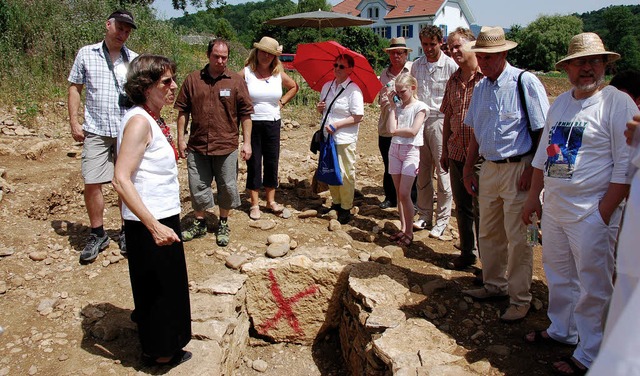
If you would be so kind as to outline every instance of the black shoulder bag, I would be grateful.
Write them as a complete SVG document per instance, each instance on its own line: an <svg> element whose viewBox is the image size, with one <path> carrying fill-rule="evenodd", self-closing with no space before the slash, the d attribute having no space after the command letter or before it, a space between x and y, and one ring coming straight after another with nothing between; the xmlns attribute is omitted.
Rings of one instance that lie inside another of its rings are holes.
<svg viewBox="0 0 640 376"><path fill-rule="evenodd" d="M517 83L517 87L519 95L519 98L524 110L525 117L527 124L527 128L532 144L531 149L523 155L535 154L537 147L537 140L539 136L540 131L538 130L536 131L532 130L531 121L530 123L526 99L522 83L522 75L526 72L523 70L518 76Z"/></svg>
<svg viewBox="0 0 640 376"><path fill-rule="evenodd" d="M325 115L320 125L320 129L315 132L312 137L310 145L310 151L315 154L320 150L321 143L324 139L323 134L323 129L327 119L328 115L330 112L333 105L336 100L342 93L345 89L351 82L341 89L336 96L335 96L325 112ZM327 91L327 94L323 100L324 102L329 93Z"/></svg>

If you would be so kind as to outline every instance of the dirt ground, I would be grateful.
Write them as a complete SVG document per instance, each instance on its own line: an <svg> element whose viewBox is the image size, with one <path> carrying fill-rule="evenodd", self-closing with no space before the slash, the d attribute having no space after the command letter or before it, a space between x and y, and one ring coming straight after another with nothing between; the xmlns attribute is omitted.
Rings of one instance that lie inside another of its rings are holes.
<svg viewBox="0 0 640 376"><path fill-rule="evenodd" d="M80 147L69 135L65 103L59 102L46 105L46 117L39 117L28 127L34 132L31 136L0 135L0 169L5 169L3 194L0 206L0 325L4 330L0 337L0 375L83 375L134 374L143 369L139 359L139 347L134 324L128 319L133 307L126 259L120 259L116 239L120 227L116 195L111 187L106 188L105 227L113 240L110 246L92 265L79 265L78 258L89 230L83 199L80 171ZM521 323L505 324L498 321L498 312L506 308L506 302L475 304L461 309L461 290L473 286L473 271L441 271L453 284L411 308L411 314L429 318L432 307L443 305L446 313L431 320L468 351L466 357L471 361L486 358L500 375L548 375L551 361L570 353L571 349L559 347L532 347L523 343L522 337L528 330L544 328L548 323L546 316L547 289L540 261L541 249L538 245L535 250L533 294L543 307L530 313ZM282 186L276 198L294 212L291 218L283 219L266 212L262 216L275 220L279 233L293 229L295 240L302 245L310 238L328 232L326 218L298 219L295 212L315 206L319 202L299 196L298 184L283 180L299 176L310 177L308 141L318 120L312 109L286 109L283 117L298 121L301 126L282 132ZM237 370L236 375L346 375L335 333L330 333L311 347L283 344L269 344L253 338L245 360L264 359L269 365L265 374L254 371L244 361ZM243 204L231 217L231 243L227 249L217 248L214 233L185 244L190 281L202 281L224 266L224 254L250 250L264 253L266 236L248 226L248 197L242 193ZM382 197L381 178L382 170L377 143L376 125L378 113L376 108L367 106L358 144L357 188L364 196L355 202L359 207L378 204ZM425 231L416 233L416 241L393 263L406 269L412 285L420 286L433 277L425 272L427 264L443 266L457 254L454 242L430 239ZM369 231L381 223L398 218L395 209L377 210L368 216L359 215L346 227ZM179 164L184 222L192 218L184 161ZM365 250L391 243L382 235L371 244L354 241L353 248ZM33 161L24 156L34 145L42 145L43 152ZM92 322L105 311L111 325L96 328ZM10 108L0 112L0 122L17 122ZM211 233L217 221L217 211L213 210L207 219ZM554 98L560 91L561 83L551 83L549 95ZM175 131L175 113L167 112L165 116ZM241 162L239 187L244 188L244 167ZM455 229L455 217L450 222Z"/></svg>

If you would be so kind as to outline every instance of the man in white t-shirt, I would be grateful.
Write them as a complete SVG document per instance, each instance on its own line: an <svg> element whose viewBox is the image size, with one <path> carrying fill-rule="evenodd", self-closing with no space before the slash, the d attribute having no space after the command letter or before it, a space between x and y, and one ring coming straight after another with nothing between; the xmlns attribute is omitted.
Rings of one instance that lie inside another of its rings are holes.
<svg viewBox="0 0 640 376"><path fill-rule="evenodd" d="M525 343L558 342L577 346L572 355L552 364L556 372L566 374L582 374L588 369L598 353L603 333L604 319L613 289L614 249L622 211L622 202L628 191L629 178L627 174L629 152L624 135L625 125L638 110L628 95L610 86L602 87L606 65L621 58L619 54L606 51L599 36L593 33L581 33L571 39L567 56L556 64L556 68L565 70L573 88L559 96L550 108L536 154L532 163L534 169L531 188L521 216L526 225L531 222L530 215L535 211L541 218L543 236L543 263L548 283L549 295L548 316L552 324L545 330L531 332L525 336ZM541 213L540 193L544 187L544 212Z"/></svg>

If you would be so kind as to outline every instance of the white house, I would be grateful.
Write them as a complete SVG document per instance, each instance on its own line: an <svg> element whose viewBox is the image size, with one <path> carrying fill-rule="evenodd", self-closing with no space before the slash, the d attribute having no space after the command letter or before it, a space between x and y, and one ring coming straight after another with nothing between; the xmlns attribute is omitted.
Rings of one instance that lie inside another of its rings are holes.
<svg viewBox="0 0 640 376"><path fill-rule="evenodd" d="M423 53L418 35L420 30L426 25L435 25L441 28L445 37L451 31L458 27L470 28L475 20L466 0L345 0L332 7L333 12L343 13L370 19L376 22L366 26L372 28L375 33L382 37L387 39L400 36L405 37L408 47L413 49L409 56L410 61L424 54Z"/></svg>

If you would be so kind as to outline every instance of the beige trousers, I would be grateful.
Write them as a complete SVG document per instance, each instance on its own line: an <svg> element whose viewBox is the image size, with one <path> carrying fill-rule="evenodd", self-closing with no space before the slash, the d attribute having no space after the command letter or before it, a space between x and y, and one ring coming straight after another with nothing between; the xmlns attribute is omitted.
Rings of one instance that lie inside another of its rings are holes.
<svg viewBox="0 0 640 376"><path fill-rule="evenodd" d="M342 144L336 145L337 152L343 181L343 185L339 186L329 186L333 204L340 204L342 209L349 210L352 208L353 204L355 189L355 173L356 151L356 142L349 144Z"/></svg>

